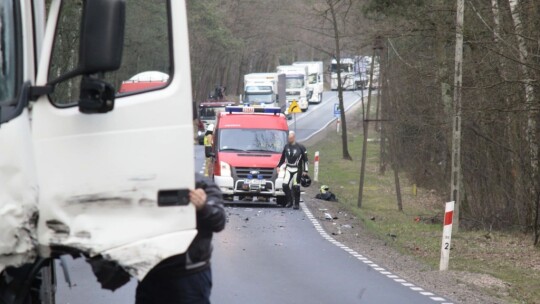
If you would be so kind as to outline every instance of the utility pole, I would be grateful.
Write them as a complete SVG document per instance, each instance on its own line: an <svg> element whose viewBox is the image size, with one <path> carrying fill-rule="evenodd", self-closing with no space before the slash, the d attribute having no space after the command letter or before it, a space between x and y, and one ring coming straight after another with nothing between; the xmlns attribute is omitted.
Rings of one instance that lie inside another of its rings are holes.
<svg viewBox="0 0 540 304"><path fill-rule="evenodd" d="M364 184L365 176L365 171L367 155L368 136L369 122L369 117L371 104L372 94L370 88L373 82L373 78L375 59L376 57L383 48L382 44L381 37L376 37L373 49L373 55L371 63L370 71L370 75L368 87L368 97L367 106L363 112L363 139L362 154L359 189L357 205L360 209L362 207L363 193Z"/></svg>
<svg viewBox="0 0 540 304"><path fill-rule="evenodd" d="M455 203L454 208L453 231L457 232L459 228L459 213L461 202L462 181L461 154L461 139L462 133L461 129L462 101L462 74L463 52L463 38L464 16L464 0L457 0L456 23L455 65L453 108L452 133L452 161L451 184L451 200Z"/></svg>

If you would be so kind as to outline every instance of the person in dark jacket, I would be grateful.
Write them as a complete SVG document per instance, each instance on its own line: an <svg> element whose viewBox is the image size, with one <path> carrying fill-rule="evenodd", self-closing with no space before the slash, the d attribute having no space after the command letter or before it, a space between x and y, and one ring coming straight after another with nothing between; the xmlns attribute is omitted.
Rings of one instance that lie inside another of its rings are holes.
<svg viewBox="0 0 540 304"><path fill-rule="evenodd" d="M153 268L150 272L138 286L136 293L136 304L203 304L210 303L210 295L212 284L210 262L212 247L211 241L214 232L220 232L225 228L226 216L223 204L221 190L212 182L197 173L195 189L190 191L190 200L195 206L197 211L196 215L198 233L186 253L167 258Z"/></svg>
<svg viewBox="0 0 540 304"><path fill-rule="evenodd" d="M277 170L278 174L282 165L285 165L285 176L283 185L283 189L285 193L287 204L285 207L289 208L293 205L293 209L299 209L300 197L300 180L303 175L307 175L308 169L308 160L306 147L296 142L295 131L289 131L288 143L284 148L281 158L277 166Z"/></svg>

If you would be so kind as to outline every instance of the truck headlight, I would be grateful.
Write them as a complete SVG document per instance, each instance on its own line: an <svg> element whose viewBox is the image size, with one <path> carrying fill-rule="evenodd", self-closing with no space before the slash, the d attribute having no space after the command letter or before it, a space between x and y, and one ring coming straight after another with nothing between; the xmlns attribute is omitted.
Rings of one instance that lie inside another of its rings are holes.
<svg viewBox="0 0 540 304"><path fill-rule="evenodd" d="M221 161L220 162L220 172L222 177L231 177L231 167L228 163Z"/></svg>

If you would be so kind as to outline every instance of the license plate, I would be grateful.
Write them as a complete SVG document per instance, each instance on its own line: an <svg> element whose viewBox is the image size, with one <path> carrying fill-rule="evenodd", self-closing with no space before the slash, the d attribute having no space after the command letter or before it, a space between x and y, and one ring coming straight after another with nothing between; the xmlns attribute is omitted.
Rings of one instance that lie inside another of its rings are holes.
<svg viewBox="0 0 540 304"><path fill-rule="evenodd" d="M250 180L246 180L245 183L251 185L261 185L266 184L266 181L264 180L252 179Z"/></svg>

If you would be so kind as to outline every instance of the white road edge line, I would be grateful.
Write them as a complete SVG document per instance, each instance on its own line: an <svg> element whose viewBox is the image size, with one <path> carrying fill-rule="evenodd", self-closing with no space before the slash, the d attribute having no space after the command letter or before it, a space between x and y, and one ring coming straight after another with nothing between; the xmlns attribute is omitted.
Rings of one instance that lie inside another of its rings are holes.
<svg viewBox="0 0 540 304"><path fill-rule="evenodd" d="M321 128L316 131L308 136L307 138L304 138L300 141L306 141L310 139L314 136L321 132L325 129L332 123L338 119L335 117L331 120ZM350 106L345 109L345 112L348 112L351 108L357 104L359 100L362 100L362 97L360 97L354 101Z"/></svg>
<svg viewBox="0 0 540 304"><path fill-rule="evenodd" d="M392 280L397 283L419 293L421 295L427 296L435 302L445 302L443 304L454 304L450 302L446 302L445 298L436 296L432 293L424 290L424 289L406 281L407 280L402 279L376 264L372 261L364 257L360 254L348 247L339 242L325 232L318 220L314 216L304 203L300 203L301 208L304 213L308 218L316 229L319 234L325 239L331 243L342 249L349 254L356 258L360 261L371 267L376 271ZM358 102L356 101L351 107Z"/></svg>
<svg viewBox="0 0 540 304"><path fill-rule="evenodd" d="M300 121L309 116L311 114L316 112L313 111L309 111L305 113L303 113L305 114L296 119L296 122ZM317 105L320 105L324 103L332 102L333 99L337 99L338 97L337 95L330 98L326 101L323 101ZM289 125L291 125L293 124L292 120Z"/></svg>

